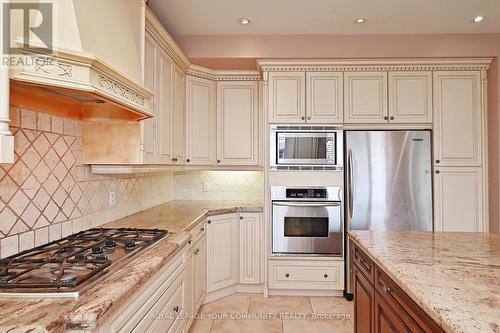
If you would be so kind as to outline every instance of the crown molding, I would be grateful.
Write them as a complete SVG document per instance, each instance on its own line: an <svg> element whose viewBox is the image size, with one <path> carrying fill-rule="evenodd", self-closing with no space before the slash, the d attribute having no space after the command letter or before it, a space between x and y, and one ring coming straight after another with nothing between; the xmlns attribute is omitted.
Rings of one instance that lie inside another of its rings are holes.
<svg viewBox="0 0 500 333"><path fill-rule="evenodd" d="M193 76L210 80L215 81L259 81L263 79L259 71L255 70L213 70L205 67L192 64L188 69L187 74Z"/></svg>
<svg viewBox="0 0 500 333"><path fill-rule="evenodd" d="M191 64L191 63L182 50L177 44L170 34L166 30L151 10L146 6L146 19L145 26L146 30L150 36L154 38L155 40L184 72L188 70Z"/></svg>
<svg viewBox="0 0 500 333"><path fill-rule="evenodd" d="M327 71L418 71L441 70L488 70L493 58L417 58L413 59L405 58L395 59L323 59L319 60L303 59L290 60L270 59L257 60L258 71L265 72L279 71L283 72L306 71L314 72Z"/></svg>

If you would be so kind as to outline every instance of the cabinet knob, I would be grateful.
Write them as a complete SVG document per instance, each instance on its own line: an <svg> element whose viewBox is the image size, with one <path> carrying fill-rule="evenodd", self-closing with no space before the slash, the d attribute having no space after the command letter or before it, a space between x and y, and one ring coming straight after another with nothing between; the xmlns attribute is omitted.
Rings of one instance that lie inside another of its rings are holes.
<svg viewBox="0 0 500 333"><path fill-rule="evenodd" d="M221 160L217 160L217 163L221 163Z"/></svg>
<svg viewBox="0 0 500 333"><path fill-rule="evenodd" d="M305 120L306 119L305 116L301 116L301 120Z"/></svg>
<svg viewBox="0 0 500 333"><path fill-rule="evenodd" d="M177 304L173 309L173 311L177 313L178 311L179 313L179 307Z"/></svg>
<svg viewBox="0 0 500 333"><path fill-rule="evenodd" d="M190 161L190 159L187 159L186 162L189 163Z"/></svg>
<svg viewBox="0 0 500 333"><path fill-rule="evenodd" d="M287 277L291 276L287 273L285 275L285 277L289 278Z"/></svg>
<svg viewBox="0 0 500 333"><path fill-rule="evenodd" d="M324 278L328 278L328 274L324 274Z"/></svg>
<svg viewBox="0 0 500 333"><path fill-rule="evenodd" d="M191 244L192 242L192 240L190 240L189 239L188 244Z"/></svg>
<svg viewBox="0 0 500 333"><path fill-rule="evenodd" d="M240 216L239 219L242 220L243 220L243 216Z"/></svg>
<svg viewBox="0 0 500 333"><path fill-rule="evenodd" d="M208 220L207 223L210 224L211 224L211 220Z"/></svg>
<svg viewBox="0 0 500 333"><path fill-rule="evenodd" d="M199 253L200 249L199 248L195 250L194 253L196 255Z"/></svg>
<svg viewBox="0 0 500 333"><path fill-rule="evenodd" d="M388 117L386 116L385 115L384 120L388 120Z"/></svg>
<svg viewBox="0 0 500 333"><path fill-rule="evenodd" d="M384 293L388 293L391 292L391 288L384 285L383 284L382 288L384 292Z"/></svg>
<svg viewBox="0 0 500 333"><path fill-rule="evenodd" d="M177 162L178 160L178 158L173 158L171 159L173 162Z"/></svg>
<svg viewBox="0 0 500 333"><path fill-rule="evenodd" d="M438 170L436 170L435 173L438 174L441 172Z"/></svg>
<svg viewBox="0 0 500 333"><path fill-rule="evenodd" d="M439 164L440 162L439 158L438 160L435 161L435 163Z"/></svg>
<svg viewBox="0 0 500 333"><path fill-rule="evenodd" d="M394 120L395 119L393 115L392 117L391 115L390 120Z"/></svg>
<svg viewBox="0 0 500 333"><path fill-rule="evenodd" d="M200 231L204 231L205 229L203 226L200 230Z"/></svg>
<svg viewBox="0 0 500 333"><path fill-rule="evenodd" d="M307 116L307 120L311 120L311 116Z"/></svg>

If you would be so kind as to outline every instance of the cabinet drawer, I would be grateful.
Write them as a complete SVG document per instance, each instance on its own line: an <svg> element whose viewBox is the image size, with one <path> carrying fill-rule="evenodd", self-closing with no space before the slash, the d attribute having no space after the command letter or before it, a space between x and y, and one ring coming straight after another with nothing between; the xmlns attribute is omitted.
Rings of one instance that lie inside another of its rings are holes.
<svg viewBox="0 0 500 333"><path fill-rule="evenodd" d="M180 318L178 319L177 317L183 309L184 280L184 276L180 275L164 293L134 329L133 332L139 333L148 332L175 332L176 329L180 322Z"/></svg>
<svg viewBox="0 0 500 333"><path fill-rule="evenodd" d="M206 228L205 221L204 219L203 221L199 223L191 230L192 238L192 242L193 244L197 242L200 238L204 236L206 232Z"/></svg>
<svg viewBox="0 0 500 333"><path fill-rule="evenodd" d="M315 262L297 261L280 261L270 262L270 268L271 276L270 287L280 289L322 289L335 290L344 288L344 280L343 261L335 262L323 262L319 263Z"/></svg>
<svg viewBox="0 0 500 333"><path fill-rule="evenodd" d="M367 277L370 282L373 283L375 274L375 270L373 261L365 254L362 251L357 245L354 245L354 251L352 260L363 274Z"/></svg>
<svg viewBox="0 0 500 333"><path fill-rule="evenodd" d="M442 332L442 330L423 310L386 275L380 268L376 267L375 274L375 288L378 293L397 314L405 324L409 328L410 332L423 332L427 333L438 332Z"/></svg>

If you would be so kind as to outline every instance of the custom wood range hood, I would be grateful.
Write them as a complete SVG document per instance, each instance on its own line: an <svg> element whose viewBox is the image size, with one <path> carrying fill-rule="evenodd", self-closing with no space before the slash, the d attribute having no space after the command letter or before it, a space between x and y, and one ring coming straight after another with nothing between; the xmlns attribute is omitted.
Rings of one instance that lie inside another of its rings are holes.
<svg viewBox="0 0 500 333"><path fill-rule="evenodd" d="M34 52L28 48L23 49L23 54L10 70L10 104L18 106L80 119L99 119L136 121L151 117L153 93L143 86L142 70L143 40L145 3L141 0L52 0L51 4L53 9L52 22L53 36L52 50L46 54ZM12 30L10 36L11 40L21 47L25 42L22 31Z"/></svg>

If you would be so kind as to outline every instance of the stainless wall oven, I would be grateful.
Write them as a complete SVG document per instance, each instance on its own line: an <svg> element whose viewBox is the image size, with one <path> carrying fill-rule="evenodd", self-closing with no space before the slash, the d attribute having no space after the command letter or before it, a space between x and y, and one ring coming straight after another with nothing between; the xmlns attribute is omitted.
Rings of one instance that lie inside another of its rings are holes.
<svg viewBox="0 0 500 333"><path fill-rule="evenodd" d="M271 190L272 206L272 255L318 255L343 256L342 195L342 187L293 187L273 186Z"/></svg>
<svg viewBox="0 0 500 333"><path fill-rule="evenodd" d="M270 162L272 169L283 170L341 170L343 165L343 136L341 127L327 126L295 126L273 125L270 131Z"/></svg>

